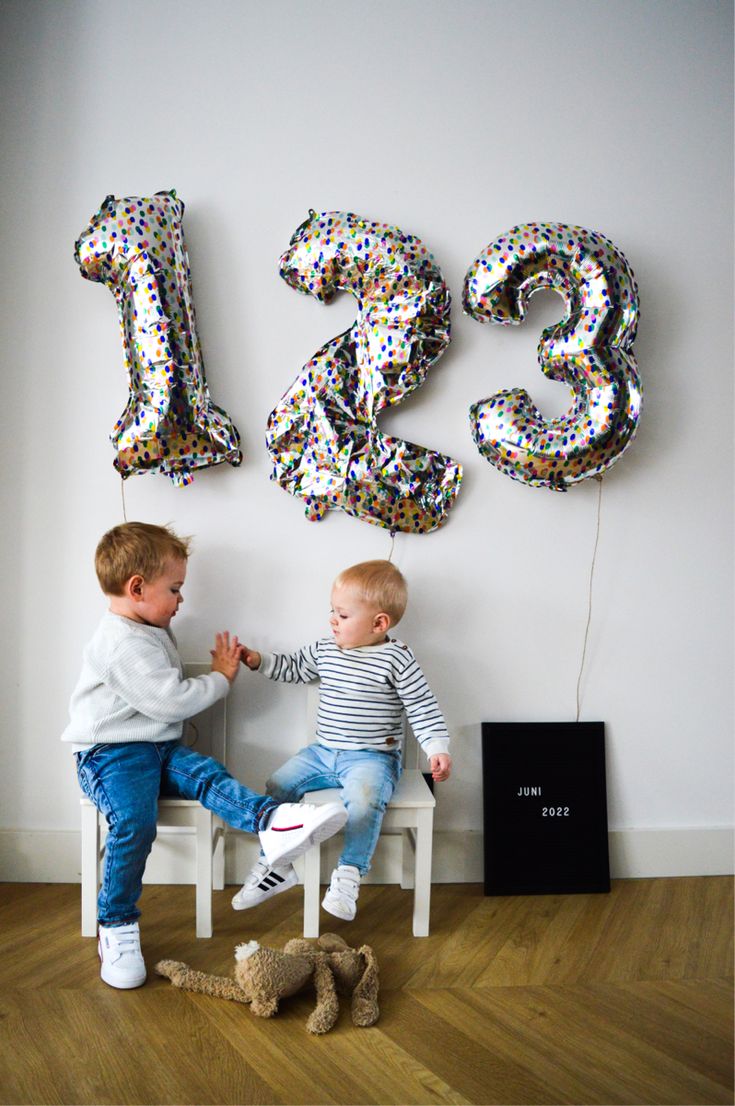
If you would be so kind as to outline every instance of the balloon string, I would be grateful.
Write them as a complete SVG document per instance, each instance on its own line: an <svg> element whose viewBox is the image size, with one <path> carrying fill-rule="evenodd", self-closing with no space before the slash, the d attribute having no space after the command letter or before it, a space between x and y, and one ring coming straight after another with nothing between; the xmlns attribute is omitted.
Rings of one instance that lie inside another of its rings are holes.
<svg viewBox="0 0 735 1106"><path fill-rule="evenodd" d="M581 664L576 689L576 721L579 722L581 705L580 704L580 689L585 662L592 611L593 580L599 541L601 516L602 485L604 479L599 476L594 478L598 481L599 488L598 492L596 534L589 578L588 611L587 621L585 630Z"/></svg>
<svg viewBox="0 0 735 1106"><path fill-rule="evenodd" d="M404 713L403 726L404 726L402 751L404 764L405 768L405 760L407 751L406 744L406 740L407 736L410 732ZM417 770L420 766L420 754L418 741L413 741L413 758L414 762L413 767ZM388 560L391 563L395 547L396 530L390 530L390 537L391 542Z"/></svg>
<svg viewBox="0 0 735 1106"><path fill-rule="evenodd" d="M127 523L127 519L125 497L125 490L124 492L125 485L125 481L121 479L121 494L122 504L123 518L125 523Z"/></svg>

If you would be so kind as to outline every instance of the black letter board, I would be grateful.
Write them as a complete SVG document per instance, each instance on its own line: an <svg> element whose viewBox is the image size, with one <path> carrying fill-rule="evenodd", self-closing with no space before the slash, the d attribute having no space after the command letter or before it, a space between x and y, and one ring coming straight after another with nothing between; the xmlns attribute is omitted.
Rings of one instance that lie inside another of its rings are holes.
<svg viewBox="0 0 735 1106"><path fill-rule="evenodd" d="M604 722L583 722L579 723L482 723L483 767L485 895L594 893L610 891L606 796Z"/></svg>

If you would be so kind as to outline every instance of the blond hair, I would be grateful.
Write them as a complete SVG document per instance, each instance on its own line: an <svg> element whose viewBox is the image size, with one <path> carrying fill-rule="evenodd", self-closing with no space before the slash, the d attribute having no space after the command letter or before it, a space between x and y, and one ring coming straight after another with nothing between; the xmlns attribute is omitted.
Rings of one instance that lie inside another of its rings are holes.
<svg viewBox="0 0 735 1106"><path fill-rule="evenodd" d="M122 595L125 583L134 575L139 575L149 582L161 575L169 560L187 560L189 553L190 538L181 538L168 528L139 522L132 522L119 525L108 531L99 542L95 554L95 567L100 586L106 595Z"/></svg>
<svg viewBox="0 0 735 1106"><path fill-rule="evenodd" d="M395 565L386 560L371 560L354 565L342 571L333 582L335 587L349 586L355 588L362 600L369 603L390 616L392 625L398 624L405 611L407 603L407 586L404 577Z"/></svg>

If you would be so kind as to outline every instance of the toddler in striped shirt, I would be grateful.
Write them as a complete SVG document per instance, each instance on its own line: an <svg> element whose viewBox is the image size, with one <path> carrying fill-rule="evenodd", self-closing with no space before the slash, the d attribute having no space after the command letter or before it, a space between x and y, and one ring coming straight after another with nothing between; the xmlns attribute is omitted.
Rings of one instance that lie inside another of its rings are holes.
<svg viewBox="0 0 735 1106"><path fill-rule="evenodd" d="M428 759L434 781L448 780L450 773L449 736L444 718L410 647L388 634L404 614L408 598L405 578L391 561L373 560L355 565L338 574L331 592L330 638L323 638L291 654L263 654L241 645L242 663L273 680L296 683L321 681L315 740L292 757L267 780L266 793L280 802L297 802L306 792L339 786L347 813L342 851L321 906L344 921L355 918L361 877L369 871L385 810L400 776L404 714ZM235 910L250 908L298 883L292 864L271 865L262 854L233 901Z"/></svg>

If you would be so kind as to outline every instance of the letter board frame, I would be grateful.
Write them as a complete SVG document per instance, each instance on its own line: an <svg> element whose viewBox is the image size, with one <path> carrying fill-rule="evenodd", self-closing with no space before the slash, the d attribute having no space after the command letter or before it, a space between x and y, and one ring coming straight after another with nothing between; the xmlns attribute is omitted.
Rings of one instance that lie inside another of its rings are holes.
<svg viewBox="0 0 735 1106"><path fill-rule="evenodd" d="M519 895L599 893L610 892L604 722L482 722L484 833L484 889L486 895Z"/></svg>

